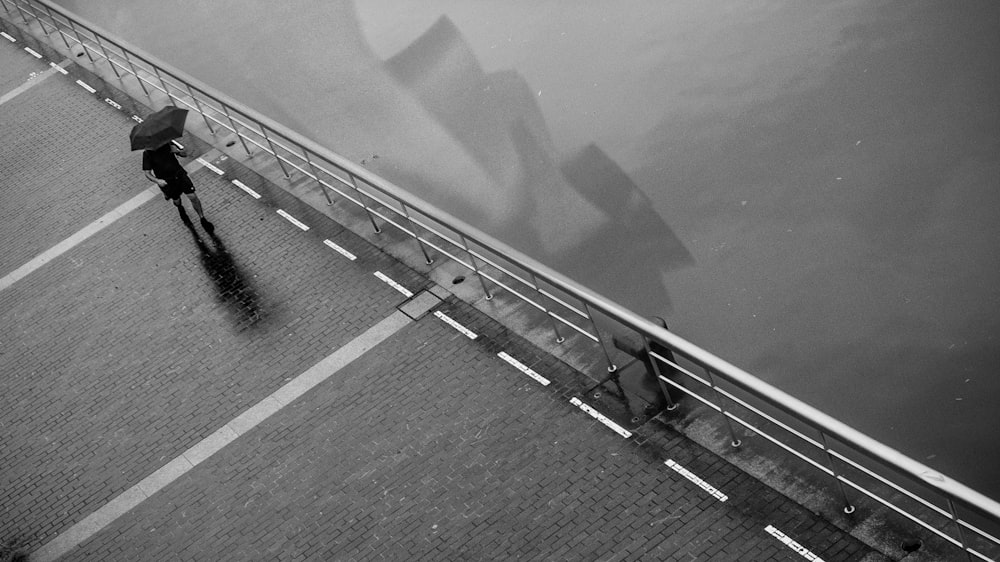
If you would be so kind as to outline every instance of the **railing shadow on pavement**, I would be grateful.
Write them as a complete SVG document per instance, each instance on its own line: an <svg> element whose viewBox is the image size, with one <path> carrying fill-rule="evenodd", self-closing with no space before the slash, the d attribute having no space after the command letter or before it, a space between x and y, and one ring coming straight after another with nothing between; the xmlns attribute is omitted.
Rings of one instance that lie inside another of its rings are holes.
<svg viewBox="0 0 1000 562"><path fill-rule="evenodd" d="M414 240L427 264L434 262L434 254L448 258L476 277L487 300L501 290L544 315L558 343L571 333L590 341L612 374L618 371L611 339L616 336L632 338L660 387L667 412L677 409L680 398L700 412L717 416L732 448L740 448L746 439L765 440L767 446L807 466L826 482L848 518L860 506L900 516L903 522L963 552L968 560L992 560L1000 557L1000 503L912 459L808 405L668 331L662 324L645 318L588 289L457 218L426 203L388 181L245 106L201 82L105 32L47 0L0 0L0 6L12 22L20 21L31 33L44 35L54 48L85 56L95 66L105 65L118 80L137 87L152 101L155 95L197 113L213 137L225 136L239 142L248 157L272 158L286 178L297 172L317 184L330 205L335 197L360 208L376 234L388 225Z"/></svg>

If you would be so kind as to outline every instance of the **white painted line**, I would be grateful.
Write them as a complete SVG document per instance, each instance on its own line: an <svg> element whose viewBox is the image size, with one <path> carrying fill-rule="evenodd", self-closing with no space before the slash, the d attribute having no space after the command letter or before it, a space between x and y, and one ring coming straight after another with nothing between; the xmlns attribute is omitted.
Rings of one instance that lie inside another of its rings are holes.
<svg viewBox="0 0 1000 562"><path fill-rule="evenodd" d="M157 196L160 192L155 186L151 186L136 196L122 204L113 210L33 259L0 279L0 290L6 289L19 280L25 277L61 255L108 226L131 211Z"/></svg>
<svg viewBox="0 0 1000 562"><path fill-rule="evenodd" d="M79 545L214 454L257 426L273 414L335 374L340 370L412 322L404 313L396 311L325 358L220 428L214 433L169 462L29 555L32 562L53 562Z"/></svg>
<svg viewBox="0 0 1000 562"><path fill-rule="evenodd" d="M435 311L433 315L451 326L470 339L475 339L479 336L464 326L443 313L439 311Z"/></svg>
<svg viewBox="0 0 1000 562"><path fill-rule="evenodd" d="M39 53L27 47L24 47L24 50L36 58L41 59L42 55Z"/></svg>
<svg viewBox="0 0 1000 562"><path fill-rule="evenodd" d="M519 370L544 386L548 386L551 382L549 380L543 377L504 351L498 353L499 357Z"/></svg>
<svg viewBox="0 0 1000 562"><path fill-rule="evenodd" d="M50 67L51 67L57 71L64 75L68 75L68 71L67 71L59 65L54 62L50 62Z"/></svg>
<svg viewBox="0 0 1000 562"><path fill-rule="evenodd" d="M570 402L611 429L620 435L625 438L630 438L632 434L627 430L597 411L577 398L572 398Z"/></svg>
<svg viewBox="0 0 1000 562"><path fill-rule="evenodd" d="M375 276L387 284L401 293L408 298L413 296L413 293L398 283L379 271L375 271L374 274Z"/></svg>
<svg viewBox="0 0 1000 562"><path fill-rule="evenodd" d="M197 160L201 162L205 167L218 175L222 175L226 172L213 165L209 162L199 157Z"/></svg>
<svg viewBox="0 0 1000 562"><path fill-rule="evenodd" d="M669 459L664 463L676 472L694 483L720 501L723 502L727 501L728 497L717 489L672 460L673 459Z"/></svg>
<svg viewBox="0 0 1000 562"><path fill-rule="evenodd" d="M104 101L111 106L121 111L122 107L122 106L113 100L109 98L105 98Z"/></svg>
<svg viewBox="0 0 1000 562"><path fill-rule="evenodd" d="M232 180L232 183L256 199L260 199L261 195L256 192L238 180Z"/></svg>
<svg viewBox="0 0 1000 562"><path fill-rule="evenodd" d="M10 35L5 32L0 32L0 36L1 36L7 39L11 42L16 42L16 39Z"/></svg>
<svg viewBox="0 0 1000 562"><path fill-rule="evenodd" d="M299 221L283 210L279 209L278 208L277 213L302 230L305 231L309 230L309 227L303 223Z"/></svg>
<svg viewBox="0 0 1000 562"><path fill-rule="evenodd" d="M356 260L356 256L340 246L336 244L328 239L324 239L323 243L329 247L336 251L348 259L352 261Z"/></svg>
<svg viewBox="0 0 1000 562"><path fill-rule="evenodd" d="M96 89L92 88L91 86L80 80L76 80L76 83L91 93L96 93Z"/></svg>
<svg viewBox="0 0 1000 562"><path fill-rule="evenodd" d="M784 544L808 560L815 562L824 562L821 558L792 539L771 525L768 525L765 530Z"/></svg>
<svg viewBox="0 0 1000 562"><path fill-rule="evenodd" d="M141 123L145 120L143 119L137 115L132 115L132 120L136 121L137 123Z"/></svg>

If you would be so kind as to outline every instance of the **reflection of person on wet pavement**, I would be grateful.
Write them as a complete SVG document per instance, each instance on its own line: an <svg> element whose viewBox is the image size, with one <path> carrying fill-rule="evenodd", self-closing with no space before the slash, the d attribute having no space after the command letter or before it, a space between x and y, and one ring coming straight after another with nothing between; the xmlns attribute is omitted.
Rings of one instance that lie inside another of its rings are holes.
<svg viewBox="0 0 1000 562"><path fill-rule="evenodd" d="M256 326L265 318L258 290L252 285L252 280L243 270L228 250L220 237L210 232L210 240L203 239L189 221L185 221L198 248L202 265L209 279L214 285L218 300L225 305L229 317L238 331Z"/></svg>
<svg viewBox="0 0 1000 562"><path fill-rule="evenodd" d="M187 173L177 160L177 154L183 157L187 156L186 152L172 143L168 143L158 148L143 151L142 169L147 178L157 184L163 193L165 199L172 200L183 218L186 217L180 195L185 193L199 217L202 225L208 232L212 232L214 227L205 217L200 200L195 193L195 188Z"/></svg>

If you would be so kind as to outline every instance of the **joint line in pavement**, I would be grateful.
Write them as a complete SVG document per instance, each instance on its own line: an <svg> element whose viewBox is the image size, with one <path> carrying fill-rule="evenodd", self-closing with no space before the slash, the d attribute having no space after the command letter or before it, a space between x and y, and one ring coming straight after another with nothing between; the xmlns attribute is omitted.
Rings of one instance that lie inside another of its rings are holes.
<svg viewBox="0 0 1000 562"><path fill-rule="evenodd" d="M408 316L397 310L241 414L195 445L48 542L30 556L31 562L52 562L82 543L163 488L176 480L221 449L260 424L269 417L327 379L413 321Z"/></svg>

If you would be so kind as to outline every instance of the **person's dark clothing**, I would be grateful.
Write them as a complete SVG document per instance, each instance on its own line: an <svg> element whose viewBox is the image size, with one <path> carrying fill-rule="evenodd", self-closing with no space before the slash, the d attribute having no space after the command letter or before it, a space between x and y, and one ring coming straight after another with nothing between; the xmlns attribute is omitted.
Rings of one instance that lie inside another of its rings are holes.
<svg viewBox="0 0 1000 562"><path fill-rule="evenodd" d="M151 171L158 178L166 181L168 185L160 187L165 198L175 200L179 198L182 193L194 193L195 189L193 184L171 149L170 143L153 150L145 150L143 154L142 169Z"/></svg>

